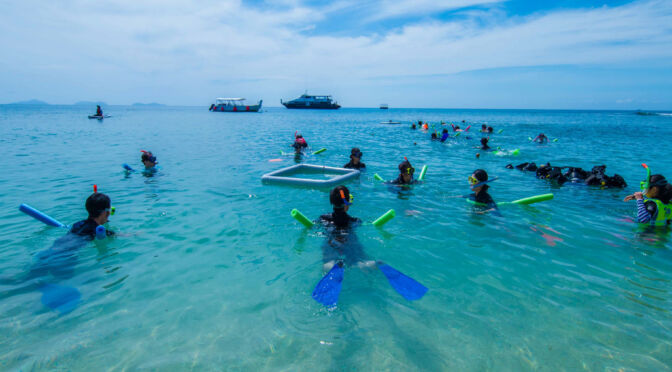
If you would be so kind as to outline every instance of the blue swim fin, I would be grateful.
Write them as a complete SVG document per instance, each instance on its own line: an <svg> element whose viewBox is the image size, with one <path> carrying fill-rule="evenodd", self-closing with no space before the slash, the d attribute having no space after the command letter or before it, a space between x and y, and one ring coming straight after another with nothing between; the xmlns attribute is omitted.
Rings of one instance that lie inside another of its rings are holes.
<svg viewBox="0 0 672 372"><path fill-rule="evenodd" d="M69 313L77 307L81 298L81 293L76 289L77 288L48 283L40 287L42 294L41 302L46 306L63 314Z"/></svg>
<svg viewBox="0 0 672 372"><path fill-rule="evenodd" d="M332 307L336 305L341 290L344 274L343 263L338 261L332 268L317 284L312 294L313 299L327 307Z"/></svg>
<svg viewBox="0 0 672 372"><path fill-rule="evenodd" d="M422 298L429 289L418 282L386 264L380 264L379 268L387 278L391 286L401 295L406 299L410 301L416 300Z"/></svg>

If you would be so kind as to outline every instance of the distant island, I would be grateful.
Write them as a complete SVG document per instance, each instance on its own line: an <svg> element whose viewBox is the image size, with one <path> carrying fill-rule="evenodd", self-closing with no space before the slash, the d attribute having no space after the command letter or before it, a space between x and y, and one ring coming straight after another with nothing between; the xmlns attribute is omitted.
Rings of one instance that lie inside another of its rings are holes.
<svg viewBox="0 0 672 372"><path fill-rule="evenodd" d="M21 101L12 103L8 103L11 105L49 105L48 103L40 100L34 99L30 99L32 100Z"/></svg>
<svg viewBox="0 0 672 372"><path fill-rule="evenodd" d="M163 107L167 106L165 104L155 103L133 103L132 106L149 107Z"/></svg>

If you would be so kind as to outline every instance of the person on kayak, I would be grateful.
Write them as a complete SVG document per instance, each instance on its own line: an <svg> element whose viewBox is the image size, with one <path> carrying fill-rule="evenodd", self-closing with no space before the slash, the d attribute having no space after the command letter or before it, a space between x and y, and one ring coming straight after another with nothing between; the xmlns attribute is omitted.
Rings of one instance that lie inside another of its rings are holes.
<svg viewBox="0 0 672 372"><path fill-rule="evenodd" d="M101 116L101 117L103 116L103 112L100 106L101 105L97 105L96 113L95 116Z"/></svg>

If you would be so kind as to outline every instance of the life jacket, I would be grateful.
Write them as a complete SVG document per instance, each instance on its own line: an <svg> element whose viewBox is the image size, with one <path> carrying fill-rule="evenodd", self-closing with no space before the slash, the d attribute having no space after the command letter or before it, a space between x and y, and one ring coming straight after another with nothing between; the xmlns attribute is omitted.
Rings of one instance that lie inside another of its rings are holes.
<svg viewBox="0 0 672 372"><path fill-rule="evenodd" d="M644 198L644 202L650 201L655 203L657 208L657 214L655 220L652 219L648 224L655 226L667 226L672 220L672 204L665 204L661 201L657 199L649 198Z"/></svg>

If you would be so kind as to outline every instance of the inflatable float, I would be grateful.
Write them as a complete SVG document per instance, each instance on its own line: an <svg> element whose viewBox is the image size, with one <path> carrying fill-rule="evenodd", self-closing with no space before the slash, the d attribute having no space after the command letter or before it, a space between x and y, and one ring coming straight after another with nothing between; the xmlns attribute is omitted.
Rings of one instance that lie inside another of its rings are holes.
<svg viewBox="0 0 672 372"><path fill-rule="evenodd" d="M343 183L359 176L360 170L324 166L307 164L299 164L281 169L262 175L262 183L291 185L298 186L321 187L326 187ZM321 175L325 177L321 179L313 178L301 177L301 175Z"/></svg>

